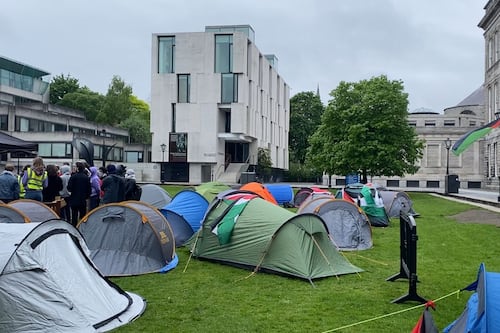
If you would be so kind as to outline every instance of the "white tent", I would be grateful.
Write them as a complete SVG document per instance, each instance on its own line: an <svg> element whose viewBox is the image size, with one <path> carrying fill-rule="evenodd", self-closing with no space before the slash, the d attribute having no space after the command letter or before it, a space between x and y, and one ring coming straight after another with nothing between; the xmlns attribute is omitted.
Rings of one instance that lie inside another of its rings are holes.
<svg viewBox="0 0 500 333"><path fill-rule="evenodd" d="M126 292L103 277L88 257L89 251L80 233L67 222L57 219L38 223L0 223L0 332L105 332L130 322L142 314L145 309L146 303L140 296Z"/></svg>

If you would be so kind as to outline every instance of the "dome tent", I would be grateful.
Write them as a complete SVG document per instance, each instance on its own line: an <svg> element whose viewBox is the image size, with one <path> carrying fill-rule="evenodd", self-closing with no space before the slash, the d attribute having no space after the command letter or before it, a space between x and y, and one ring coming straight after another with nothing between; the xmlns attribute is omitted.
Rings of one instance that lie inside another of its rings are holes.
<svg viewBox="0 0 500 333"><path fill-rule="evenodd" d="M286 209L271 203L259 197L250 198L245 193L242 198L238 199L233 196L233 200L223 199L208 212L198 233L190 239L189 245L194 257L215 261L237 266L279 274L302 278L310 281L314 279L363 271L354 266L341 256L331 243L324 223L319 216L312 214L296 214ZM220 237L221 229L224 229L225 238ZM233 223L232 230L228 230L226 225Z"/></svg>
<svg viewBox="0 0 500 333"><path fill-rule="evenodd" d="M96 265L105 276L120 276L135 275L167 271L175 267L177 263L177 257L175 251L175 240L171 227L162 214L154 207L139 201L125 201L125 202L105 204L96 208L83 217L77 227L82 234L90 251L90 257Z"/></svg>
<svg viewBox="0 0 500 333"><path fill-rule="evenodd" d="M315 199L304 202L299 208L297 214L306 213L313 213L319 215L324 220L334 244L339 250L347 251L352 250L363 250L371 248L373 246L371 226L368 218L361 208L349 201L341 199L336 199L332 196L320 196Z"/></svg>
<svg viewBox="0 0 500 333"><path fill-rule="evenodd" d="M179 192L173 197L171 202L159 210L164 215L171 226L174 234L176 246L182 246L186 240L190 238L200 227L201 222L209 204L206 198L198 192L188 189Z"/></svg>
<svg viewBox="0 0 500 333"><path fill-rule="evenodd" d="M19 332L23 331L38 332L105 332L130 322L142 314L146 306L145 301L138 295L121 290L118 286L103 278L88 256L89 251L80 233L70 224L58 219L37 223L0 223L0 298L0 332Z"/></svg>
<svg viewBox="0 0 500 333"><path fill-rule="evenodd" d="M36 200L24 199L19 199L6 204L0 204L0 222L7 223L18 223L39 222L43 222L47 220L60 218L50 207Z"/></svg>
<svg viewBox="0 0 500 333"><path fill-rule="evenodd" d="M159 209L171 202L171 198L167 191L158 185L154 184L145 184L141 185L142 191L140 201L147 203Z"/></svg>

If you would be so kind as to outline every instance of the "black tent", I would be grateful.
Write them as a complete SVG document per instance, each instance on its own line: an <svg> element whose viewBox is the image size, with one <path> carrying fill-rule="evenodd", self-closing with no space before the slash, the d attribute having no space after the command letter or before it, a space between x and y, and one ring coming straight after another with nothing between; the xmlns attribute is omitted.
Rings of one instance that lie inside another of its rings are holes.
<svg viewBox="0 0 500 333"><path fill-rule="evenodd" d="M32 152L38 150L38 144L22 140L18 138L12 136L0 131L0 153L15 152Z"/></svg>

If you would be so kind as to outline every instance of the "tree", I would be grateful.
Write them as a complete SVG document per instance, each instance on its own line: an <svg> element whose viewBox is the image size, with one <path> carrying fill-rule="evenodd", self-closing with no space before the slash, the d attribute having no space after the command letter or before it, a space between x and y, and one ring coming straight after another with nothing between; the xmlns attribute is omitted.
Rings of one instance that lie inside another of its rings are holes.
<svg viewBox="0 0 500 333"><path fill-rule="evenodd" d="M305 162L307 149L309 146L309 138L317 129L321 122L321 116L324 111L324 107L320 99L319 95L312 92L302 92L293 96L290 100L290 120L289 143L290 156L293 161L302 164Z"/></svg>
<svg viewBox="0 0 500 333"><path fill-rule="evenodd" d="M63 98L67 94L76 92L81 88L77 79L72 77L68 73L67 77L61 74L56 76L52 79L50 83L49 102L52 104L58 104Z"/></svg>
<svg viewBox="0 0 500 333"><path fill-rule="evenodd" d="M130 116L122 121L119 126L128 130L130 135L130 141L133 143L151 144L150 123L150 112L149 105L145 102L139 99L135 96L131 94L130 100L132 107L132 111Z"/></svg>
<svg viewBox="0 0 500 333"><path fill-rule="evenodd" d="M403 81L389 81L385 75L353 83L341 82L337 88L330 93L332 98L329 102L323 115L321 124L311 138L311 144L306 157L307 162L320 167L328 174L346 175L353 173L362 173L362 182L367 183L367 176L402 176L415 173L418 169L417 162L422 158L423 142L418 137L413 127L408 124L407 119L408 95L404 92Z"/></svg>
<svg viewBox="0 0 500 333"><path fill-rule="evenodd" d="M65 94L61 100L56 104L63 106L71 108L76 110L80 110L84 112L85 118L90 121L95 121L103 106L105 101L105 96L104 96L85 87L78 90L78 91Z"/></svg>
<svg viewBox="0 0 500 333"><path fill-rule="evenodd" d="M96 118L97 122L114 126L118 125L122 121L130 116L132 112L132 104L130 98L132 94L132 88L128 85L118 76L114 76L109 86L103 106Z"/></svg>
<svg viewBox="0 0 500 333"><path fill-rule="evenodd" d="M268 149L262 148L258 148L258 155L257 170L257 174L261 176L265 181L270 174L271 174L272 164L272 160L270 154L270 150Z"/></svg>

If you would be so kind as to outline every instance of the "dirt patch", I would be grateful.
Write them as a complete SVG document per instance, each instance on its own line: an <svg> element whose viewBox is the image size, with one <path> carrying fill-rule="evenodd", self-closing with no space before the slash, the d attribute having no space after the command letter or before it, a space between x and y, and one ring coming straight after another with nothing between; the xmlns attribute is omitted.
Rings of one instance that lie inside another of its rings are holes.
<svg viewBox="0 0 500 333"><path fill-rule="evenodd" d="M450 217L456 220L460 223L471 223L488 224L492 224L500 227L500 213L495 212L488 210L476 209L466 211L452 216Z"/></svg>

